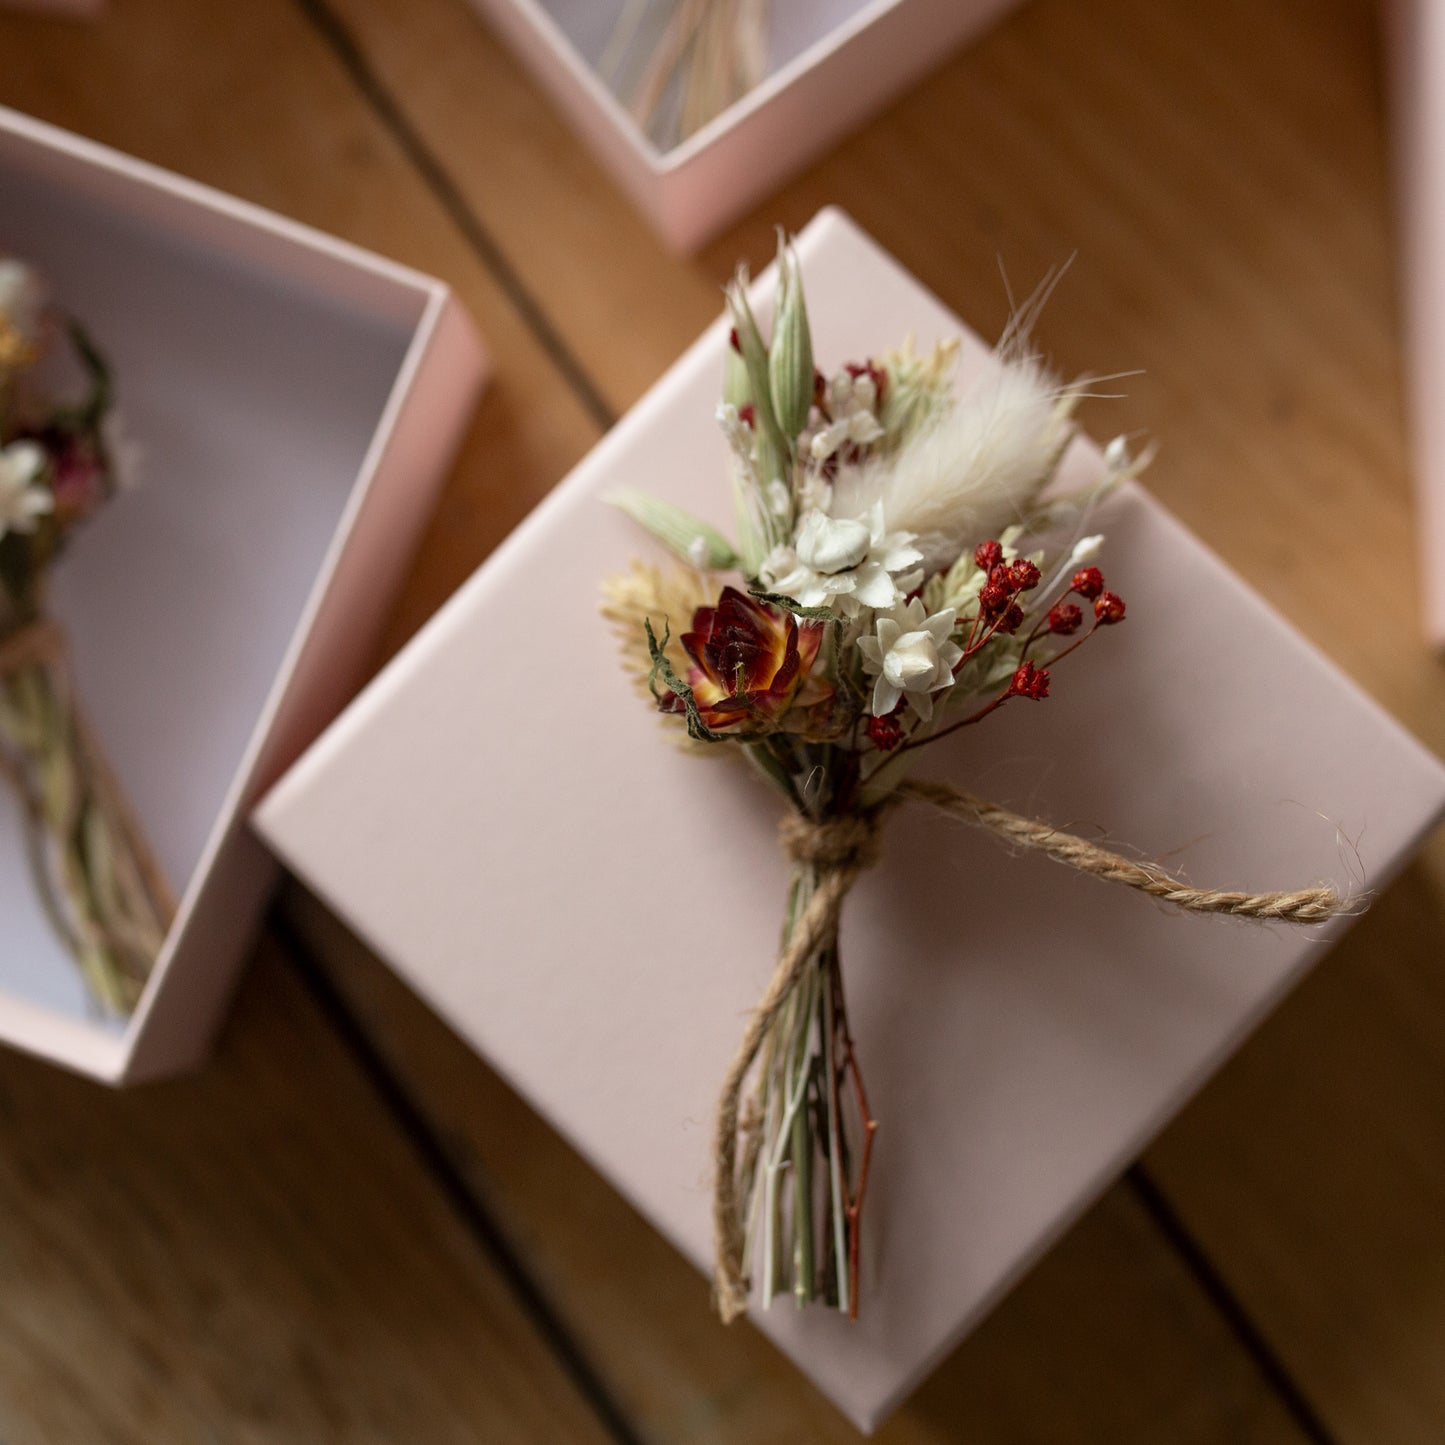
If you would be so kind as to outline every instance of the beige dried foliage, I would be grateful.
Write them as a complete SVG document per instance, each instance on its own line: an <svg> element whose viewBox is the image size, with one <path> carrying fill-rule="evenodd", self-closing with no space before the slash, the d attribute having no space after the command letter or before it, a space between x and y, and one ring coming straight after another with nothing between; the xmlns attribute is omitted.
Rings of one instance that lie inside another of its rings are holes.
<svg viewBox="0 0 1445 1445"><path fill-rule="evenodd" d="M691 664L679 641L682 633L690 628L694 612L716 599L706 585L704 574L678 566L663 568L634 560L627 571L608 578L603 587L602 615L611 623L618 641L625 670L642 696L651 699L650 678L652 665L643 624L648 621L659 641L669 634L664 651L670 663L683 678Z"/></svg>

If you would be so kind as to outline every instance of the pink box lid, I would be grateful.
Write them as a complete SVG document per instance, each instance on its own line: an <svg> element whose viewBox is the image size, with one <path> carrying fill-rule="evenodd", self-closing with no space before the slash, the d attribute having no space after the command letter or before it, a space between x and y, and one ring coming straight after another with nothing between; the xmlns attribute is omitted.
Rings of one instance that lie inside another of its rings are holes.
<svg viewBox="0 0 1445 1445"><path fill-rule="evenodd" d="M602 79L595 65L623 8L623 0L473 0L555 99L581 137L674 251L693 251L967 41L1001 18L1020 0L794 0L773 7L768 27L771 68L760 84L700 130L666 152L657 149Z"/></svg>
<svg viewBox="0 0 1445 1445"><path fill-rule="evenodd" d="M1432 642L1445 648L1445 408L1441 401L1445 391L1445 8L1432 0L1390 0L1386 7L1391 65L1403 276L1402 327L1409 369L1407 376L1415 459L1425 627Z"/></svg>
<svg viewBox="0 0 1445 1445"><path fill-rule="evenodd" d="M207 1049L277 869L245 824L253 802L353 696L485 377L486 355L469 316L444 282L0 106L0 252L36 261L59 302L82 319L114 365L119 406L141 453L140 484L83 532L55 578L51 610L68 634L76 684L85 712L179 901L175 919L137 1010L125 1021L99 1016L35 895L13 790L0 786L0 1040L115 1084L190 1068Z"/></svg>
<svg viewBox="0 0 1445 1445"><path fill-rule="evenodd" d="M263 802L258 825L277 849L435 1008L702 1269L711 1263L709 1137L717 1087L774 959L785 885L771 792L729 762L684 755L632 691L597 607L600 580L651 546L600 498L625 483L726 523L725 448L714 422L726 330L720 320L527 520ZM841 941L851 1006L880 1131L871 1187L862 1322L782 1304L753 1318L863 1428L877 1424L1143 1146L1345 926L1299 932L1184 916L928 816L901 814L889 824L884 859L850 898ZM1112 501L1100 521L1109 581L1130 601L1129 621L1059 671L1048 703L1013 706L920 769L1077 830L1099 830L1209 886L1291 887L1325 878L1382 887L1443 812L1445 769L1137 486ZM911 333L923 344L963 333L963 372L990 365L990 351L844 216L829 210L799 240L821 364L874 354ZM1080 442L1069 463L1081 475L1098 467L1097 451Z"/></svg>

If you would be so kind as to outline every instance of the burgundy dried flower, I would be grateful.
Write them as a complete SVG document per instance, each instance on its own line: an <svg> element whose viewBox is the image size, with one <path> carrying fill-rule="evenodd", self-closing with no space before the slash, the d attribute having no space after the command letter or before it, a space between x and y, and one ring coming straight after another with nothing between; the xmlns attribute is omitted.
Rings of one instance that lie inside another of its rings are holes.
<svg viewBox="0 0 1445 1445"><path fill-rule="evenodd" d="M1126 609L1124 600L1112 592L1106 591L1094 602L1095 617L1100 625L1110 625L1124 620Z"/></svg>
<svg viewBox="0 0 1445 1445"><path fill-rule="evenodd" d="M1031 662L1026 661L1017 669L1010 684L1009 695L1025 697L1035 700L1042 700L1049 695L1050 674L1047 670L1038 668Z"/></svg>
<svg viewBox="0 0 1445 1445"><path fill-rule="evenodd" d="M716 605L696 609L691 630L680 639L693 664L687 679L703 722L714 731L776 723L791 707L823 701L832 690L828 682L810 675L826 630L823 622L799 621L793 614L748 596L727 586ZM671 696L662 704L666 711L679 711L681 701Z"/></svg>
<svg viewBox="0 0 1445 1445"><path fill-rule="evenodd" d="M1041 578L1040 569L1033 562L1026 559L1018 559L1011 564L1009 571L1011 585L1018 591L1029 590L1037 586Z"/></svg>
<svg viewBox="0 0 1445 1445"><path fill-rule="evenodd" d="M1000 613L1009 605L1010 595L1006 589L990 582L981 591L979 600L981 609L986 616L990 616Z"/></svg>
<svg viewBox="0 0 1445 1445"><path fill-rule="evenodd" d="M1077 631L1083 620L1082 610L1076 605L1066 602L1059 602L1049 611L1048 618L1050 631L1061 636L1068 636Z"/></svg>
<svg viewBox="0 0 1445 1445"><path fill-rule="evenodd" d="M896 711L883 716L869 718L866 731L870 740L877 749L884 752L890 752L902 742L904 735L904 730Z"/></svg>
<svg viewBox="0 0 1445 1445"><path fill-rule="evenodd" d="M1098 598L1103 591L1105 586L1103 574L1097 567L1090 566L1075 573L1071 582L1071 589L1090 601Z"/></svg>
<svg viewBox="0 0 1445 1445"><path fill-rule="evenodd" d="M978 567L991 576L993 569L1003 561L1003 554L1001 544L995 540L988 540L978 546L974 553L974 559Z"/></svg>

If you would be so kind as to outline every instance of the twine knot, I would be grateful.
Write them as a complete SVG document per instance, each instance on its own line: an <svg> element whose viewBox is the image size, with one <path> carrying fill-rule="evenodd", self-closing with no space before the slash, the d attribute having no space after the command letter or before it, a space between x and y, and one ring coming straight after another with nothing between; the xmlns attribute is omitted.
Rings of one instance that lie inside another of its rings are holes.
<svg viewBox="0 0 1445 1445"><path fill-rule="evenodd" d="M820 870L859 872L875 863L879 853L880 813L876 812L842 815L815 820L795 811L784 815L779 825L779 837L784 853L794 863L812 866Z"/></svg>
<svg viewBox="0 0 1445 1445"><path fill-rule="evenodd" d="M724 1083L715 1123L714 1158L715 1300L725 1324L746 1311L750 1285L744 1269L745 1229L739 1197L738 1145L740 1133L746 1140L745 1175L751 1172L760 1142L755 1104L741 1106L742 1089L767 1035L807 968L837 936L842 904L860 872L877 860L883 813L894 802L913 801L990 832L1018 849L1038 852L1083 873L1135 889L1184 910L1306 925L1325 922L1350 910L1351 903L1326 884L1288 892L1222 891L1196 888L1153 865L1128 859L1103 847L944 784L910 781L901 785L886 804L866 812L813 820L795 811L784 816L779 827L780 844L793 864L813 867L819 875L807 903L786 936L766 990L751 1017Z"/></svg>

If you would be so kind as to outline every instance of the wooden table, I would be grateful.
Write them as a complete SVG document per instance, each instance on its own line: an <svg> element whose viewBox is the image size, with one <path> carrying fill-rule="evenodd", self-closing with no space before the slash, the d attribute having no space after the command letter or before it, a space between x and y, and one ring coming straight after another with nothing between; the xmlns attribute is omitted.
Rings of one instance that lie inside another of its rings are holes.
<svg viewBox="0 0 1445 1445"><path fill-rule="evenodd" d="M1092 404L1100 431L1147 430L1161 445L1149 485L1262 593L1437 750L1445 750L1445 672L1420 643L1376 23L1368 0L1035 0L690 263L669 258L462 0L116 0L96 25L0 15L0 100L447 277L475 312L499 364L390 631L387 652L407 637L712 317L735 259L766 260L775 221L794 228L836 201L986 334L1006 318L997 259L1020 281L1077 252L1040 333L1062 371L1141 371L1126 401ZM853 1432L752 1330L712 1320L705 1282L297 886L275 911L213 1065L198 1077L115 1095L18 1057L0 1057L0 1441L65 1442L835 1441ZM883 1432L886 1442L1440 1442L1445 1430L1445 848L1439 837L1343 945Z"/></svg>

